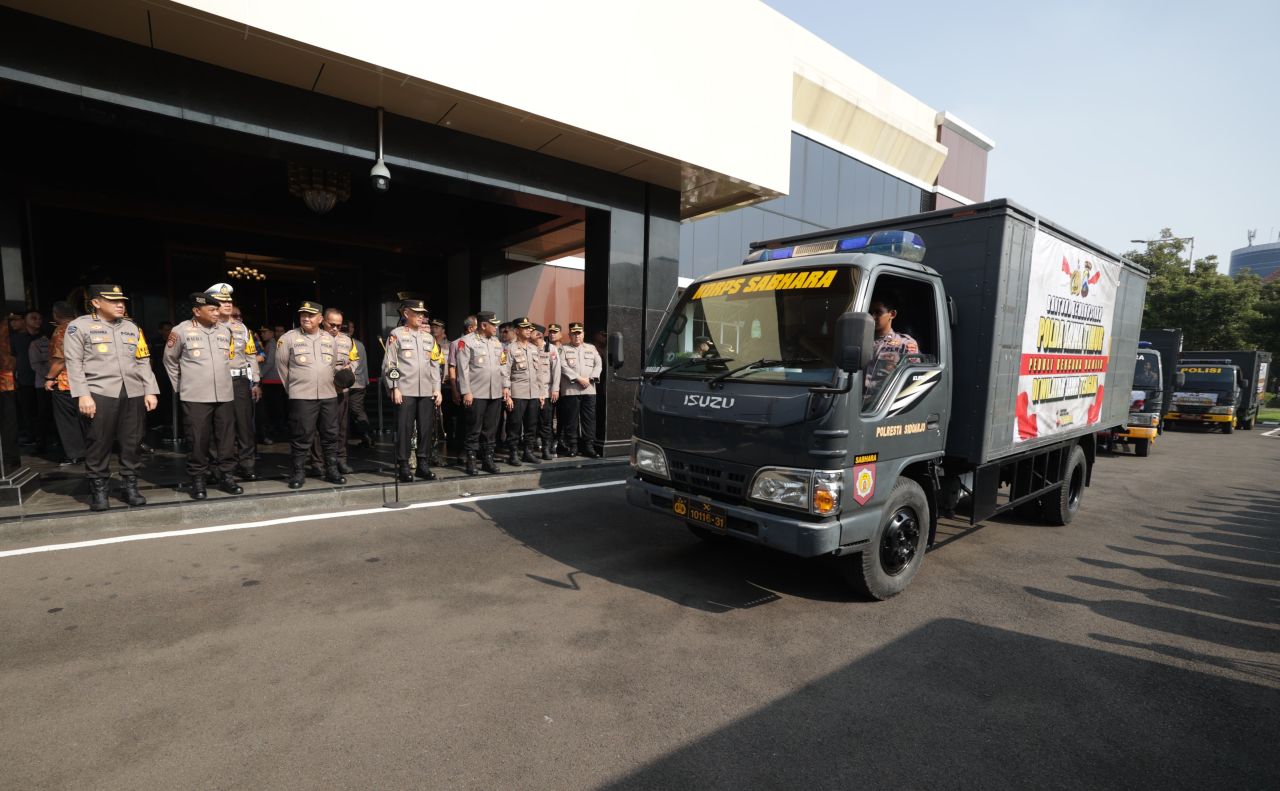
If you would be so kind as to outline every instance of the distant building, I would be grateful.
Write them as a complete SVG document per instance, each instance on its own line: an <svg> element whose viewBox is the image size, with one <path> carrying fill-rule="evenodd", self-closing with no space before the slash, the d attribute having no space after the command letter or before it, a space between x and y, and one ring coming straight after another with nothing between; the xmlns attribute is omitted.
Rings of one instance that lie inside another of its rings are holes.
<svg viewBox="0 0 1280 791"><path fill-rule="evenodd" d="M1274 242L1254 245L1234 250L1230 254L1229 273L1233 277L1247 269L1265 280L1270 280L1280 278L1280 242Z"/></svg>

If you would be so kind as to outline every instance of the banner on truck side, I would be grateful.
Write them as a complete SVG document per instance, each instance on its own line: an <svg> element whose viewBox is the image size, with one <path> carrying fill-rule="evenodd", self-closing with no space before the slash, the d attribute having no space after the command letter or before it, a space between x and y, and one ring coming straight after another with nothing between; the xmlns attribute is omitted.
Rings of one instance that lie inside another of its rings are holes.
<svg viewBox="0 0 1280 791"><path fill-rule="evenodd" d="M1120 266L1038 230L1034 239L1016 404L1014 444L1099 423L1109 362L1110 338Z"/></svg>

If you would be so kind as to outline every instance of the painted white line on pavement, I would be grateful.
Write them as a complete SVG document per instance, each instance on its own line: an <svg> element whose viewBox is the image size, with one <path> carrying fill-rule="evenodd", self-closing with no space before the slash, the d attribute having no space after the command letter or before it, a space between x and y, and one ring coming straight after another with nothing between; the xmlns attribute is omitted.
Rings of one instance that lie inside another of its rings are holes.
<svg viewBox="0 0 1280 791"><path fill-rule="evenodd" d="M0 551L0 558L40 553L93 547L120 543L198 535L288 524L379 514L391 514L396 512L379 506L369 508L286 517L257 521L160 532L148 533ZM430 502L410 503L404 510L411 509L430 508L589 489L621 485L625 481L609 481L594 483L535 490L486 495L480 495Z"/></svg>
<svg viewBox="0 0 1280 791"><path fill-rule="evenodd" d="M1261 436L1272 437L1280 436L1280 428L1277 428L1265 433Z"/></svg>

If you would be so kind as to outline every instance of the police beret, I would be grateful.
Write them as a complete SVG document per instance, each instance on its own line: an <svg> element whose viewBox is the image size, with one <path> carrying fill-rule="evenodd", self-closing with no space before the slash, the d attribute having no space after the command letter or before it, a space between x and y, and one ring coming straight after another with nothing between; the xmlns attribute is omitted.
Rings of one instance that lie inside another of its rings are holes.
<svg viewBox="0 0 1280 791"><path fill-rule="evenodd" d="M552 323L547 325L547 332L561 332L561 326L557 323Z"/></svg>
<svg viewBox="0 0 1280 791"><path fill-rule="evenodd" d="M128 299L124 294L120 286L113 284L97 284L89 286L89 298L96 298L100 297L108 299L123 300Z"/></svg>
<svg viewBox="0 0 1280 791"><path fill-rule="evenodd" d="M298 312L305 312L307 313L318 314L323 312L323 307L320 303L312 301L305 300L300 303L298 308Z"/></svg>
<svg viewBox="0 0 1280 791"><path fill-rule="evenodd" d="M416 312L428 312L422 299L405 299L400 304L400 310L410 310Z"/></svg>
<svg viewBox="0 0 1280 791"><path fill-rule="evenodd" d="M513 320L513 324L521 329L535 326L526 315Z"/></svg>
<svg viewBox="0 0 1280 791"><path fill-rule="evenodd" d="M486 311L481 311L476 314L477 322L486 322L492 324L499 324L496 314L494 312Z"/></svg>
<svg viewBox="0 0 1280 791"><path fill-rule="evenodd" d="M200 305L220 305L219 301L213 297L203 292L195 292L190 295L190 299L193 304Z"/></svg>
<svg viewBox="0 0 1280 791"><path fill-rule="evenodd" d="M580 332L584 331L584 325L580 322L571 322L569 325L569 330L571 333L576 332Z"/></svg>
<svg viewBox="0 0 1280 791"><path fill-rule="evenodd" d="M216 283L207 289L204 293L220 301L231 301L234 288L230 285L226 283Z"/></svg>

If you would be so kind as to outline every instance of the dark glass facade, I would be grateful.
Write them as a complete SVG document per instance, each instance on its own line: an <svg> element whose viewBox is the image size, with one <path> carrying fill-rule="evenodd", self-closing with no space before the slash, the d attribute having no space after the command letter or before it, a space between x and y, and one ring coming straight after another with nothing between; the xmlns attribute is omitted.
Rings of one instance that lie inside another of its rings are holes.
<svg viewBox="0 0 1280 791"><path fill-rule="evenodd" d="M916 213L922 210L926 191L796 133L792 133L791 146L790 192L787 196L726 213L683 223L680 232L680 277L694 278L740 264L751 242L845 226Z"/></svg>
<svg viewBox="0 0 1280 791"><path fill-rule="evenodd" d="M1247 269L1265 280L1274 277L1280 277L1277 273L1280 272L1280 242L1274 242L1256 245L1235 250L1231 252L1229 267L1229 274L1234 277Z"/></svg>

